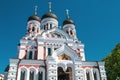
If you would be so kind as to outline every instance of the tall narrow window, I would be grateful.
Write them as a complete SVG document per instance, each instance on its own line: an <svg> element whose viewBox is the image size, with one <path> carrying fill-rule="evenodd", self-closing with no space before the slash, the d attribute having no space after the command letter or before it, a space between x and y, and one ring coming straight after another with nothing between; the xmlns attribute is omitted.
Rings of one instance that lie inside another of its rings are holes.
<svg viewBox="0 0 120 80"><path fill-rule="evenodd" d="M30 28L28 28L28 32L30 32Z"/></svg>
<svg viewBox="0 0 120 80"><path fill-rule="evenodd" d="M48 30L48 24L46 24L46 30Z"/></svg>
<svg viewBox="0 0 120 80"><path fill-rule="evenodd" d="M71 31L70 29L70 34L73 35L72 29Z"/></svg>
<svg viewBox="0 0 120 80"><path fill-rule="evenodd" d="M88 71L86 74L87 80L90 80L90 75Z"/></svg>
<svg viewBox="0 0 120 80"><path fill-rule="evenodd" d="M67 34L69 34L69 31L66 31Z"/></svg>
<svg viewBox="0 0 120 80"><path fill-rule="evenodd" d="M51 48L48 48L48 55L51 55Z"/></svg>
<svg viewBox="0 0 120 80"><path fill-rule="evenodd" d="M30 79L28 80L34 80L34 71L30 71L30 76L29 77Z"/></svg>
<svg viewBox="0 0 120 80"><path fill-rule="evenodd" d="M97 75L95 71L94 76L94 80L97 80Z"/></svg>
<svg viewBox="0 0 120 80"><path fill-rule="evenodd" d="M32 55L33 55L31 50L29 53L29 59L32 59Z"/></svg>
<svg viewBox="0 0 120 80"><path fill-rule="evenodd" d="M45 31L45 27L46 27L44 24L44 29Z"/></svg>
<svg viewBox="0 0 120 80"><path fill-rule="evenodd" d="M32 29L33 33L35 30L34 26Z"/></svg>
<svg viewBox="0 0 120 80"><path fill-rule="evenodd" d="M25 71L21 71L20 80L25 80Z"/></svg>
<svg viewBox="0 0 120 80"><path fill-rule="evenodd" d="M38 80L43 80L43 72L38 72Z"/></svg>
<svg viewBox="0 0 120 80"><path fill-rule="evenodd" d="M50 24L50 29L52 29L52 24Z"/></svg>

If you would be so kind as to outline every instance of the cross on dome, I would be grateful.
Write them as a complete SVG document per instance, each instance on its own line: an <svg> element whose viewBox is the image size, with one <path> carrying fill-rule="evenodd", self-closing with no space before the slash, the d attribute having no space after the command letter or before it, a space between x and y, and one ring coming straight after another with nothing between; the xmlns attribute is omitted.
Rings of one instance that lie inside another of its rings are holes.
<svg viewBox="0 0 120 80"><path fill-rule="evenodd" d="M38 6L35 6L34 9L34 15L37 15L37 10Z"/></svg>
<svg viewBox="0 0 120 80"><path fill-rule="evenodd" d="M66 15L67 19L71 18L69 16L69 11L70 10L66 9Z"/></svg>
<svg viewBox="0 0 120 80"><path fill-rule="evenodd" d="M49 12L51 12L51 2L48 2L49 7L48 5L49 9Z"/></svg>

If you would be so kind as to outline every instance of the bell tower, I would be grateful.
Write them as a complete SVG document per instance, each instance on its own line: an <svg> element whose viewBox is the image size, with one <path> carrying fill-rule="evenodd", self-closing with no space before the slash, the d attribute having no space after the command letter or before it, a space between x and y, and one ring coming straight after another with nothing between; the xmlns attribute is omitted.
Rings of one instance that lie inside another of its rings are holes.
<svg viewBox="0 0 120 80"><path fill-rule="evenodd" d="M77 40L76 34L75 25L74 21L71 19L70 20L69 14L69 10L66 10L66 20L64 20L63 25L63 30L68 34L70 38L74 38L72 39Z"/></svg>
<svg viewBox="0 0 120 80"><path fill-rule="evenodd" d="M34 15L33 15L28 18L27 27L27 34L20 40L19 49L19 54L18 58L21 59L37 59L38 52L37 49L37 35L39 34L40 28L40 19L37 15L37 6L35 6Z"/></svg>
<svg viewBox="0 0 120 80"><path fill-rule="evenodd" d="M38 34L40 29L40 19L37 15L37 6L35 6L35 8L34 15L29 17L28 19L27 32L29 34L33 36Z"/></svg>

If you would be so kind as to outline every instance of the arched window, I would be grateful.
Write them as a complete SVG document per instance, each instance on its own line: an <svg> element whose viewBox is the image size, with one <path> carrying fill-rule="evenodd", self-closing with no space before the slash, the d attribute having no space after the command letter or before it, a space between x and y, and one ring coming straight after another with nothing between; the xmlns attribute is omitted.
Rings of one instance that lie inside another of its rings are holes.
<svg viewBox="0 0 120 80"><path fill-rule="evenodd" d="M52 29L52 24L50 24L50 29Z"/></svg>
<svg viewBox="0 0 120 80"><path fill-rule="evenodd" d="M86 76L87 80L90 80L90 73L88 72L87 71Z"/></svg>
<svg viewBox="0 0 120 80"><path fill-rule="evenodd" d="M51 48L48 48L48 55L51 55Z"/></svg>
<svg viewBox="0 0 120 80"><path fill-rule="evenodd" d="M95 69L94 67L93 72L94 80L100 80L100 76L99 72L97 68Z"/></svg>
<svg viewBox="0 0 120 80"><path fill-rule="evenodd" d="M28 28L28 32L30 32L30 28Z"/></svg>
<svg viewBox="0 0 120 80"><path fill-rule="evenodd" d="M25 80L25 71L23 71L25 70L21 71L20 78L20 80Z"/></svg>
<svg viewBox="0 0 120 80"><path fill-rule="evenodd" d="M30 75L29 78L30 80L34 80L34 71L30 71Z"/></svg>
<svg viewBox="0 0 120 80"><path fill-rule="evenodd" d="M73 80L72 73L72 68L70 67L69 66L65 72L62 67L58 67L57 71L58 75L58 80Z"/></svg>
<svg viewBox="0 0 120 80"><path fill-rule="evenodd" d="M33 27L32 29L33 33L35 31L35 27Z"/></svg>
<svg viewBox="0 0 120 80"><path fill-rule="evenodd" d="M44 24L44 31L46 27Z"/></svg>
<svg viewBox="0 0 120 80"><path fill-rule="evenodd" d="M33 59L32 58L33 55L31 50L29 53L29 59Z"/></svg>
<svg viewBox="0 0 120 80"><path fill-rule="evenodd" d="M40 72L39 70L38 75L38 80L43 80L43 72Z"/></svg>
<svg viewBox="0 0 120 80"><path fill-rule="evenodd" d="M73 35L72 29L71 31L70 29L70 34Z"/></svg>
<svg viewBox="0 0 120 80"><path fill-rule="evenodd" d="M69 31L66 31L67 34L69 34Z"/></svg>

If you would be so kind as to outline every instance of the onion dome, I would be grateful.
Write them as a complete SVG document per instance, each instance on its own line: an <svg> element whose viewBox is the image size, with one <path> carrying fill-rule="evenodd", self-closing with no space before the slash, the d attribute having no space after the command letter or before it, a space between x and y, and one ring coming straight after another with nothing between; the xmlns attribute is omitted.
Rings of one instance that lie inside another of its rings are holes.
<svg viewBox="0 0 120 80"><path fill-rule="evenodd" d="M63 26L67 24L71 24L75 25L74 21L70 19L66 19L63 23Z"/></svg>
<svg viewBox="0 0 120 80"><path fill-rule="evenodd" d="M34 16L30 16L28 19L28 21L33 20L39 21L40 23L40 18L36 15L32 15Z"/></svg>
<svg viewBox="0 0 120 80"><path fill-rule="evenodd" d="M50 12L49 12L45 14L44 14L41 19L48 18L53 18L57 20L58 20L57 16L54 14Z"/></svg>
<svg viewBox="0 0 120 80"><path fill-rule="evenodd" d="M35 8L34 15L29 17L28 20L28 21L33 20L39 21L40 23L40 19L37 15L37 6L35 6Z"/></svg>
<svg viewBox="0 0 120 80"><path fill-rule="evenodd" d="M71 19L70 20L69 14L67 9L66 11L66 15L67 19L63 21L63 26L67 24L71 24L75 25L74 21Z"/></svg>
<svg viewBox="0 0 120 80"><path fill-rule="evenodd" d="M48 9L49 7L48 12L49 13L44 14L41 19L48 18L53 18L57 20L58 20L58 17L54 14L51 12L51 2L48 3L49 5Z"/></svg>

